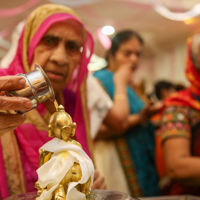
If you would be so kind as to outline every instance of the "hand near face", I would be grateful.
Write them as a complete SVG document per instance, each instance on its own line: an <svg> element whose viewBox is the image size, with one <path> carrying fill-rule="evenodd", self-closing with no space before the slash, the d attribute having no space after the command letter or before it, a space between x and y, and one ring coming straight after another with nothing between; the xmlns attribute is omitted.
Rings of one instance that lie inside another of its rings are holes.
<svg viewBox="0 0 200 200"><path fill-rule="evenodd" d="M126 86L131 80L132 79L134 70L131 64L124 64L124 65L117 69L117 70L114 74L114 80L115 84L119 84L122 85L122 84Z"/></svg>
<svg viewBox="0 0 200 200"><path fill-rule="evenodd" d="M91 188L92 189L100 189L105 190L107 187L105 183L104 177L101 176L97 170L95 170L94 179L93 184Z"/></svg>
<svg viewBox="0 0 200 200"><path fill-rule="evenodd" d="M0 77L0 92L1 90L0 97L0 111L1 109L0 116L0 134L16 129L19 124L23 123L25 119L25 115L19 114L15 114L5 113L6 110L17 110L24 111L29 110L32 108L32 104L30 100L26 98L18 97L9 97L5 96L5 91L20 89L25 85L25 79L21 77L13 76L3 76L5 77Z"/></svg>

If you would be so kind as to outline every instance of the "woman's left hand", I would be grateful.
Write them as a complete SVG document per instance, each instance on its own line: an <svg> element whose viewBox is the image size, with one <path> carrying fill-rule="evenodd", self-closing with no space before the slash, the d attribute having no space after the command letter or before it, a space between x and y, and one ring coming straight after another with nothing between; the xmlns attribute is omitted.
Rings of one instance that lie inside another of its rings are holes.
<svg viewBox="0 0 200 200"><path fill-rule="evenodd" d="M105 181L104 177L101 176L97 170L95 170L94 179L93 184L91 188L92 189L100 189L105 190L107 187L105 183Z"/></svg>
<svg viewBox="0 0 200 200"><path fill-rule="evenodd" d="M141 113L143 116L144 117L147 119L151 118L152 116L159 112L160 109L162 108L163 104L162 102L157 102L159 103L153 104L153 103L149 101L148 103L147 101L147 103L141 112Z"/></svg>

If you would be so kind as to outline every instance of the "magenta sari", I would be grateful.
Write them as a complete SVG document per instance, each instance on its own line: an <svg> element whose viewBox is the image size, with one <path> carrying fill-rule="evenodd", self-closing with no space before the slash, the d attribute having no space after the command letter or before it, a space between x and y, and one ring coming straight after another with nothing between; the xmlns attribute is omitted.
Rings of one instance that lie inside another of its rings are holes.
<svg viewBox="0 0 200 200"><path fill-rule="evenodd" d="M44 34L53 23L69 19L77 20L82 26L86 33L81 60L75 71L71 81L66 87L63 92L66 111L72 116L73 121L77 123L76 134L76 138L81 144L85 152L91 157L91 144L86 100L85 81L87 74L87 64L88 64L93 51L93 40L91 35L77 17L75 17L73 11L63 6L50 4L42 6L33 12L29 18L32 17L32 21L26 22L25 26L20 37L16 54L10 66L6 69L0 69L0 76L10 75L14 75L18 73L26 73L29 69L25 66L25 62L27 62L29 67L33 57L34 50ZM50 114L43 103L34 110L27 113L27 118L25 122L19 126L16 130L11 133L5 133L0 138L0 199L3 199L11 195L34 191L34 185L37 180L36 168L38 168L39 158L39 148L50 139L48 136L48 121ZM34 20L41 20L40 26L39 25L30 41L27 45L27 51L25 45L27 33L27 29L31 30L33 28ZM44 13L44 9L48 9L49 13ZM41 12L41 17L37 14ZM43 16L47 14L47 18Z"/></svg>

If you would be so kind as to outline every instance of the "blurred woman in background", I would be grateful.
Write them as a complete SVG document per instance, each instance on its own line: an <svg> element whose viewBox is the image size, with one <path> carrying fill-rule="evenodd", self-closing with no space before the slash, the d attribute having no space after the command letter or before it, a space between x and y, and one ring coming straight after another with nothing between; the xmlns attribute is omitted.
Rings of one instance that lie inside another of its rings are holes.
<svg viewBox="0 0 200 200"><path fill-rule="evenodd" d="M200 58L200 32L188 40L188 45L186 75L191 84L187 89L171 95L166 101L162 119L162 126L161 133L165 159L166 166L168 174L168 182L165 177L165 183L167 183L163 189L163 194L168 195L191 194L200 196L200 126Z"/></svg>
<svg viewBox="0 0 200 200"><path fill-rule="evenodd" d="M107 68L102 69L94 73L94 75L100 82L115 104L117 101L122 112L115 113L122 116L121 123L116 122L108 114L103 123L96 138L98 142L96 143L95 158L97 168L106 178L106 182L108 189L122 191L137 196L155 196L159 195L157 174L154 159L154 126L148 121L151 116L157 112L160 107L150 104L144 105L143 103L135 93L128 85L133 77L133 73L137 68L139 64L143 46L143 41L139 34L133 31L128 30L126 31L122 31L116 34L112 41L112 45L108 53L107 58L108 64Z"/></svg>

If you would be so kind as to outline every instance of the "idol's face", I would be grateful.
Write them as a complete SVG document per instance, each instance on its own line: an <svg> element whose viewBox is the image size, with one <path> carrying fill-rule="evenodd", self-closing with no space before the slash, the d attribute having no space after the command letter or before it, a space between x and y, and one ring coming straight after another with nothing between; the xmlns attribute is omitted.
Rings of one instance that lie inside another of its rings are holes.
<svg viewBox="0 0 200 200"><path fill-rule="evenodd" d="M126 64L130 64L132 66L133 70L137 69L138 66L140 62L140 59L142 50L142 46L140 42L136 37L132 37L131 39L121 45L113 57L114 63L116 67L116 70L121 67L126 66Z"/></svg>
<svg viewBox="0 0 200 200"><path fill-rule="evenodd" d="M74 20L70 20L53 23L44 35L35 49L31 66L31 70L35 70L34 69L35 62L41 66L48 77L51 83L55 93L56 94L60 92L64 89L71 79L73 73L75 69L78 65L80 61L81 57L81 49L83 45L84 41L83 36L83 31L82 27L79 23Z"/></svg>

